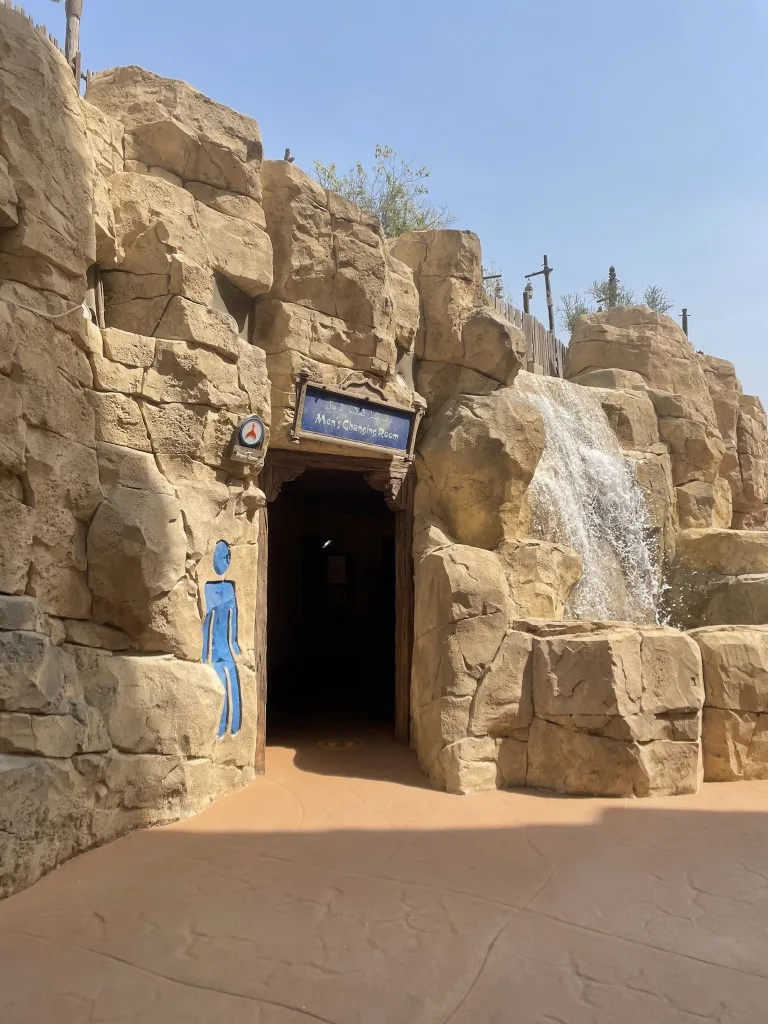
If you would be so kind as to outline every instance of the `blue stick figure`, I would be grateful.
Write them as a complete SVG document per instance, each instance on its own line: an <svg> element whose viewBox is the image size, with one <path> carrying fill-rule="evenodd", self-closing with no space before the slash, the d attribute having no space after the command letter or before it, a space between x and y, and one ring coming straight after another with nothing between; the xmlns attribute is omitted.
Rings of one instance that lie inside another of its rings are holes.
<svg viewBox="0 0 768 1024"><path fill-rule="evenodd" d="M226 733L230 704L232 708L231 725L231 734L235 735L241 727L241 695L239 675L234 658L241 653L238 641L238 616L235 583L225 580L206 582L204 589L206 614L203 626L203 638L202 659L203 663L211 662L224 687L225 697L218 733L220 739ZM225 575L231 560L230 545L221 539L215 546L212 565L218 575Z"/></svg>

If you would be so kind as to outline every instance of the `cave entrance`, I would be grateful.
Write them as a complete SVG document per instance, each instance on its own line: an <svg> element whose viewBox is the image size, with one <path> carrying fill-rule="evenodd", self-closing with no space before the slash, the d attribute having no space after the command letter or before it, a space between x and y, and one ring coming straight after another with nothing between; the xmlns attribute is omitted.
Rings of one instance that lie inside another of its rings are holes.
<svg viewBox="0 0 768 1024"><path fill-rule="evenodd" d="M266 645L266 731L267 743L300 742L309 739L340 741L374 730L408 741L413 592L412 588L410 480L392 482L386 462L278 451L268 454L264 473L268 530Z"/></svg>

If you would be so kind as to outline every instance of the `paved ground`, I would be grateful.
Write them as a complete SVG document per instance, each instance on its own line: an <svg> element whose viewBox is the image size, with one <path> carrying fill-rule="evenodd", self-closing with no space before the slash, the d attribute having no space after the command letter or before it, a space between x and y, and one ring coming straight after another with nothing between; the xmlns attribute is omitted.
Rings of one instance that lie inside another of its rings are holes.
<svg viewBox="0 0 768 1024"><path fill-rule="evenodd" d="M305 1024L700 1024L766 1024L768 1016L768 783L708 786L698 798L633 802L561 799L528 793L491 793L465 799L427 790L409 752L372 737L361 750L329 751L313 746L270 750L267 777L189 822L136 834L71 862L33 888L0 904L0 1021L4 1024Z"/></svg>

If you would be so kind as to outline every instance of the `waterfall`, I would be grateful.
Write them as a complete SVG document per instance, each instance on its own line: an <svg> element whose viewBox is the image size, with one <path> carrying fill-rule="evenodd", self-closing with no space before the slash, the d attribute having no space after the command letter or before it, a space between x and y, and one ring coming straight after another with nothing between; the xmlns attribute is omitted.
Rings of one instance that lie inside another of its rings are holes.
<svg viewBox="0 0 768 1024"><path fill-rule="evenodd" d="M644 495L638 484L633 462L624 457L600 404L589 388L552 378L521 372L515 382L516 391L540 411L545 426L545 447L528 492L531 506L533 533L537 538L570 546L577 551L583 561L583 576L572 593L565 616L582 619L611 619L650 623L657 620L658 583L655 570L655 556Z"/></svg>

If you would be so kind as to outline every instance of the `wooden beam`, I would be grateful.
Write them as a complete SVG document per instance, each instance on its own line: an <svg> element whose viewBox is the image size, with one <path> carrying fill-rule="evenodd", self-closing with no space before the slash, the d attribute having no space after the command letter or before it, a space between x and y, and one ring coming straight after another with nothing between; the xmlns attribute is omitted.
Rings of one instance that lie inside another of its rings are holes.
<svg viewBox="0 0 768 1024"><path fill-rule="evenodd" d="M268 516L266 508L261 508L259 512L258 527L258 549L256 573L256 616L254 638L257 713L256 728L256 748L254 762L255 774L264 774L265 770L267 682L267 626L268 604Z"/></svg>
<svg viewBox="0 0 768 1024"><path fill-rule="evenodd" d="M414 636L414 593L413 544L413 502L415 486L415 472L411 469L400 489L404 493L401 510L395 513L395 546L396 568L395 603L396 620L395 635L395 739L408 745L410 738L411 671Z"/></svg>

